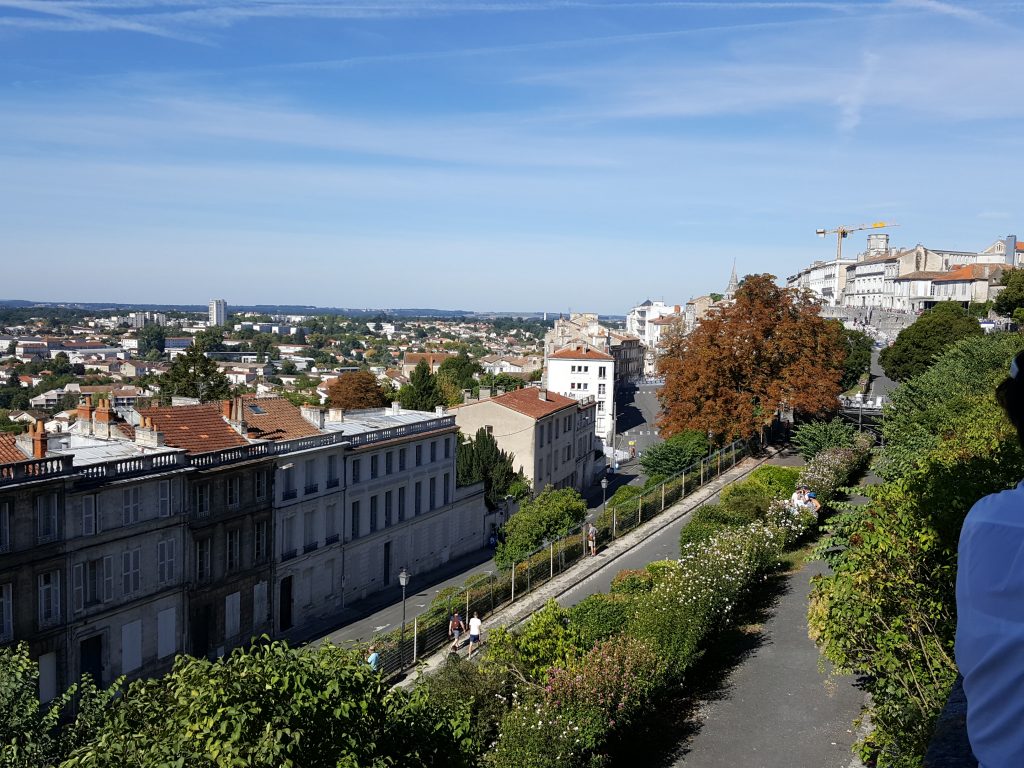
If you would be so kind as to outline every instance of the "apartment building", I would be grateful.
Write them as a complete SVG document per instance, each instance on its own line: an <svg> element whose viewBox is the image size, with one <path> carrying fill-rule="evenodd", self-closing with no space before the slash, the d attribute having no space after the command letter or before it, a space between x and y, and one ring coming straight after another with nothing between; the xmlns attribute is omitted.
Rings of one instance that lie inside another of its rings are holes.
<svg viewBox="0 0 1024 768"><path fill-rule="evenodd" d="M482 388L480 400L470 400L452 409L459 428L464 434L472 436L482 428L492 435L500 448L513 456L515 470L522 472L537 493L547 486L558 488L570 487L583 492L593 481L595 472L604 467L594 461L600 450L595 443L596 401L592 395L570 398L543 388L528 387L491 397L488 390Z"/></svg>
<svg viewBox="0 0 1024 768"><path fill-rule="evenodd" d="M553 328L546 333L544 339L545 361L555 352L566 347L581 345L612 355L616 362L619 389L636 384L642 378L644 370L644 355L641 338L628 331L624 334L616 332L601 324L597 313L571 313L568 318L557 318Z"/></svg>
<svg viewBox="0 0 1024 768"><path fill-rule="evenodd" d="M577 345L558 350L548 355L546 363L547 388L570 399L594 398L596 403L595 434L604 446L611 446L614 440L615 428L614 400L615 396L615 360L611 355L582 345Z"/></svg>

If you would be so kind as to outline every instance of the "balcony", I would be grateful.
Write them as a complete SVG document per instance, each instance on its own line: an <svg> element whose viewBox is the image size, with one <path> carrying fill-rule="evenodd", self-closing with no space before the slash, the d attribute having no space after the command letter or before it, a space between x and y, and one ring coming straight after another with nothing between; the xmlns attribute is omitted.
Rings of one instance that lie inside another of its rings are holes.
<svg viewBox="0 0 1024 768"><path fill-rule="evenodd" d="M294 549L292 549L282 553L281 558L282 562L293 559L297 556L297 551Z"/></svg>
<svg viewBox="0 0 1024 768"><path fill-rule="evenodd" d="M297 498L297 489L285 489L282 494L282 499L286 501L291 500Z"/></svg>
<svg viewBox="0 0 1024 768"><path fill-rule="evenodd" d="M325 542L325 546L331 545L337 543L339 540L339 534L333 534L326 537Z"/></svg>
<svg viewBox="0 0 1024 768"><path fill-rule="evenodd" d="M337 488L340 484L340 478L334 478L326 481L326 489Z"/></svg>
<svg viewBox="0 0 1024 768"><path fill-rule="evenodd" d="M303 549L303 553L306 554L318 550L318 542L311 542L313 543L308 543L304 545Z"/></svg>
<svg viewBox="0 0 1024 768"><path fill-rule="evenodd" d="M317 493L319 488L319 483L315 483L304 486L304 495L309 495Z"/></svg>

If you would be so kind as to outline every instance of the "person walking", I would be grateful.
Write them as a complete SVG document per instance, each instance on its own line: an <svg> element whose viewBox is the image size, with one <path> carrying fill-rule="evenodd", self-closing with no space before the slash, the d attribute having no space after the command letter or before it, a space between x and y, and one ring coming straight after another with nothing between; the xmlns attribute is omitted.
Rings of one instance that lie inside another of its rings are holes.
<svg viewBox="0 0 1024 768"><path fill-rule="evenodd" d="M450 620L449 629L449 635L453 640L450 650L453 653L457 652L459 645L461 636L465 629L465 626L458 612L455 612Z"/></svg>
<svg viewBox="0 0 1024 768"><path fill-rule="evenodd" d="M597 530L592 522L587 525L587 539L589 555L592 556L596 556L596 544Z"/></svg>
<svg viewBox="0 0 1024 768"><path fill-rule="evenodd" d="M481 644L482 626L482 622L477 612L474 612L472 617L469 622L469 642L467 658L472 658L474 649Z"/></svg>

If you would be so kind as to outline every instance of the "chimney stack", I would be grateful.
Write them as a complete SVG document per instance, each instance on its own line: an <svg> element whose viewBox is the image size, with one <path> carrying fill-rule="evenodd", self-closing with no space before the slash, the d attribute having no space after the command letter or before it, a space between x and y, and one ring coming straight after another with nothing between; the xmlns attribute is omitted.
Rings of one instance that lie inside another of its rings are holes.
<svg viewBox="0 0 1024 768"><path fill-rule="evenodd" d="M324 419L325 415L323 409L317 406L309 404L303 404L300 409L302 416L310 423L318 429L324 429Z"/></svg>
<svg viewBox="0 0 1024 768"><path fill-rule="evenodd" d="M48 448L48 439L43 420L41 419L35 422L30 429L32 444L32 455L34 459L45 459Z"/></svg>
<svg viewBox="0 0 1024 768"><path fill-rule="evenodd" d="M135 433L135 441L139 446L154 448L162 447L165 445L163 433L157 430L151 417L143 416L140 424L136 426Z"/></svg>
<svg viewBox="0 0 1024 768"><path fill-rule="evenodd" d="M93 428L93 434L98 437L108 439L111 437L111 424L115 421L115 416L111 408L109 399L105 397L100 397L99 401L94 413Z"/></svg>
<svg viewBox="0 0 1024 768"><path fill-rule="evenodd" d="M548 401L548 395L547 390L542 387L538 389L538 398L542 401Z"/></svg>
<svg viewBox="0 0 1024 768"><path fill-rule="evenodd" d="M446 407L443 405L439 405L435 407L435 414L438 416L445 416Z"/></svg>
<svg viewBox="0 0 1024 768"><path fill-rule="evenodd" d="M225 400L221 402L221 414L224 419L230 420L232 415L232 400Z"/></svg>
<svg viewBox="0 0 1024 768"><path fill-rule="evenodd" d="M344 423L344 409L340 408L328 408L328 419L333 422L337 422Z"/></svg>
<svg viewBox="0 0 1024 768"><path fill-rule="evenodd" d="M391 411L392 415L397 415L401 413L401 405L399 401L392 401L391 406Z"/></svg>
<svg viewBox="0 0 1024 768"><path fill-rule="evenodd" d="M82 434L92 434L92 417L93 411L92 398L92 394L85 394L80 401L77 410L77 421L81 424L79 428Z"/></svg>

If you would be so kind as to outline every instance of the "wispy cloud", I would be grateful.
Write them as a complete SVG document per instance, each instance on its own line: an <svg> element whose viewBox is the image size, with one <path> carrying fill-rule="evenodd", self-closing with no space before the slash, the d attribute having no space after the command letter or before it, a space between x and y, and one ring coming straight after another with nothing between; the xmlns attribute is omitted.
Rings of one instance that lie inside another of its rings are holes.
<svg viewBox="0 0 1024 768"><path fill-rule="evenodd" d="M917 9L933 13L979 24L990 25L995 23L993 19L978 10L939 0L893 0L893 6L911 9Z"/></svg>

